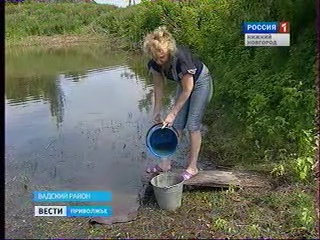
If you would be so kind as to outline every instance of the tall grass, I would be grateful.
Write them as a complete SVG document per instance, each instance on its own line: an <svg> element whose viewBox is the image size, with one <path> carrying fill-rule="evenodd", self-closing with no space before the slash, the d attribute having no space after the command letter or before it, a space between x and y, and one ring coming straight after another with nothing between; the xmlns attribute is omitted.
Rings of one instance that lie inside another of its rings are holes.
<svg viewBox="0 0 320 240"><path fill-rule="evenodd" d="M63 34L83 34L94 33L94 26L96 21L99 17L106 18L115 8L114 6L106 5L101 5L82 3L73 4L71 3L45 4L41 3L26 3L17 5L9 4L5 5L5 25L6 29L5 34L7 41L14 39L29 36L40 36L44 35L49 36Z"/></svg>

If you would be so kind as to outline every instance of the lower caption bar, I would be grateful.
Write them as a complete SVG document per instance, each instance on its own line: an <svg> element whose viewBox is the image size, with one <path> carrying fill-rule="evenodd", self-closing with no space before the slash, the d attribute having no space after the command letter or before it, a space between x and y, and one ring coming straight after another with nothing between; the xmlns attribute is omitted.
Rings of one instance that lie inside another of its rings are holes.
<svg viewBox="0 0 320 240"><path fill-rule="evenodd" d="M109 217L113 216L113 210L111 206L36 206L34 207L35 215L33 216L53 216L72 217Z"/></svg>

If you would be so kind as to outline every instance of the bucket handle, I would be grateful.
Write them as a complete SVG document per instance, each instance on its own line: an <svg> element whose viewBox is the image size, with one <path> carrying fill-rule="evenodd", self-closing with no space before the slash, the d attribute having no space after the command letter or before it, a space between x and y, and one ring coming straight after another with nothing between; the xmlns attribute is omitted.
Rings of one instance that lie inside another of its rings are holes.
<svg viewBox="0 0 320 240"><path fill-rule="evenodd" d="M167 190L177 185L173 185L171 186L164 186L163 188ZM183 184L185 182L184 179L181 183Z"/></svg>
<svg viewBox="0 0 320 240"><path fill-rule="evenodd" d="M150 132L154 127L159 126L164 124L161 123L157 123L155 124L150 128L148 129L150 130L148 130L146 135L148 136ZM169 128L173 129L173 131L178 135L176 136L180 137L179 134L179 133L175 127L173 126L169 126L171 127L166 126L165 128Z"/></svg>

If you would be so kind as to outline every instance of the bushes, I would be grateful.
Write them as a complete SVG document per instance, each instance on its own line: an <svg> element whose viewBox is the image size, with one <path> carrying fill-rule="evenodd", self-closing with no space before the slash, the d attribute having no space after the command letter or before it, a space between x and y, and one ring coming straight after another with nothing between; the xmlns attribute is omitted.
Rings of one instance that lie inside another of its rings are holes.
<svg viewBox="0 0 320 240"><path fill-rule="evenodd" d="M238 162L243 160L245 164L252 162L262 162L284 164L292 175L307 168L310 176L313 141L315 99L314 88L314 70L315 56L314 52L315 38L314 28L315 10L312 0L304 1L300 0L272 1L265 2L253 0L249 1L241 0L232 2L224 0L217 1L197 1L191 4L181 4L164 1L159 1L155 3L146 2L138 8L134 17L121 18L126 25L127 32L122 32L121 36L132 41L138 41L146 33L161 25L166 25L172 31L178 42L189 46L212 69L216 82L216 94L207 115L207 121L211 126L207 141L215 146L214 151L221 149L225 152L236 151L228 161ZM241 25L243 21L289 21L291 25L291 47L267 48L248 48L244 47ZM220 124L211 119L216 110L224 113ZM228 132L233 139L221 137L221 132ZM227 148L223 145L228 141L232 141L232 148ZM297 11L296 5L301 6ZM135 29L134 33L129 30Z"/></svg>

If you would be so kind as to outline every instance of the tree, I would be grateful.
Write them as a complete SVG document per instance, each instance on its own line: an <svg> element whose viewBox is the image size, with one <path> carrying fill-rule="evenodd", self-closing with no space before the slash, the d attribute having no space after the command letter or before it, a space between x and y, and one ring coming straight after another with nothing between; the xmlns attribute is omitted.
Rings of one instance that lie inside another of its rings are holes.
<svg viewBox="0 0 320 240"><path fill-rule="evenodd" d="M129 5L130 7L132 5L132 1L134 6L135 4L135 0L129 0Z"/></svg>

